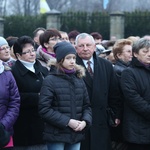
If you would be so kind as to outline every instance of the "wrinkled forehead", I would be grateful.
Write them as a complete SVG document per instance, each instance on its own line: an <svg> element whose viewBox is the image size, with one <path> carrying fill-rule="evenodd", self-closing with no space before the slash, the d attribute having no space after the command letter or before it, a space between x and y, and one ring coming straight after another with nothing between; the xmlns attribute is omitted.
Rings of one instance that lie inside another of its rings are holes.
<svg viewBox="0 0 150 150"><path fill-rule="evenodd" d="M137 53L140 51L138 50L145 49L149 49L150 47L150 40L149 39L141 38L141 39L134 43L133 46L133 52Z"/></svg>
<svg viewBox="0 0 150 150"><path fill-rule="evenodd" d="M95 44L95 42L93 38L89 36L84 36L86 37L79 37L77 41L77 43L78 45L83 44Z"/></svg>

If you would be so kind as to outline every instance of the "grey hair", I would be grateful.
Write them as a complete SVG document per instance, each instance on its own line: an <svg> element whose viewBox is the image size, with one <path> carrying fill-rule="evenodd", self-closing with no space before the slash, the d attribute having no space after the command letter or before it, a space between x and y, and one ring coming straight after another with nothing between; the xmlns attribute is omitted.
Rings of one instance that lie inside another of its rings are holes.
<svg viewBox="0 0 150 150"><path fill-rule="evenodd" d="M77 47L79 39L83 39L87 37L88 36L91 40L93 44L95 44L95 40L94 39L90 34L86 33L81 33L78 35L77 36L75 40L75 44Z"/></svg>
<svg viewBox="0 0 150 150"><path fill-rule="evenodd" d="M133 44L133 50L132 48L133 52L133 53L137 53L138 54L140 49L144 48L149 49L150 47L150 40L145 38L142 38L138 40Z"/></svg>

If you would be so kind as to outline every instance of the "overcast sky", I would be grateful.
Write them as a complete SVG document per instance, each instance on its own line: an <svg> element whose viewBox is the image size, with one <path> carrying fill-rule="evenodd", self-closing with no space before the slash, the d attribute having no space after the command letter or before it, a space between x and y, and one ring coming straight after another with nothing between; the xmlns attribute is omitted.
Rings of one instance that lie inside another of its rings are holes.
<svg viewBox="0 0 150 150"><path fill-rule="evenodd" d="M107 5L109 0L104 0L104 7L105 9Z"/></svg>

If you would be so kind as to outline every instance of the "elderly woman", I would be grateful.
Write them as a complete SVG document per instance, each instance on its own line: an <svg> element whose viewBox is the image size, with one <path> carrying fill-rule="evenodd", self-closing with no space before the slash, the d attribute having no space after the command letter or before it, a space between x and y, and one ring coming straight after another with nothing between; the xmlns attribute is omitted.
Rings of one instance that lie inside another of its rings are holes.
<svg viewBox="0 0 150 150"><path fill-rule="evenodd" d="M0 38L0 50L1 48L0 53L0 60L2 60L4 65L7 66L12 67L14 65L15 61L11 56L10 46L9 45L5 38L1 37Z"/></svg>
<svg viewBox="0 0 150 150"><path fill-rule="evenodd" d="M123 130L123 135L125 140L128 144L128 150L134 150L132 149L141 150L149 150L150 148L150 40L142 38L140 39L134 43L133 48L133 54L132 67L130 67L122 72L121 81L121 85L124 96L125 97L124 102L124 109Z"/></svg>
<svg viewBox="0 0 150 150"><path fill-rule="evenodd" d="M2 63L1 59L0 62L0 149L6 146L4 149L11 149L12 146L13 148L13 139L12 137L14 132L13 130L13 126L19 114L20 100L20 98L18 88L16 84L16 82L12 74L9 70L6 70ZM0 48L5 48L7 47L3 46ZM1 52L1 49L0 50Z"/></svg>
<svg viewBox="0 0 150 150"><path fill-rule="evenodd" d="M120 39L116 41L113 47L113 54L116 61L114 68L115 71L118 77L121 77L121 72L126 68L131 65L130 64L130 63L132 59L132 41L131 41L127 39Z"/></svg>
<svg viewBox="0 0 150 150"><path fill-rule="evenodd" d="M21 98L21 100L20 113L18 118L14 127L15 131L14 138L14 143L16 147L16 150L19 146L23 149L36 149L36 150L44 148L44 143L42 139L43 127L43 122L39 116L38 113L38 106L39 94L40 90L43 80L48 73L48 70L40 64L41 63L36 60L36 55L34 47L34 43L31 37L25 36L21 36L14 44L14 52L17 58L17 60L15 64L12 68L12 72L16 80L19 90Z"/></svg>
<svg viewBox="0 0 150 150"><path fill-rule="evenodd" d="M127 39L120 39L116 41L113 47L113 53L115 60L114 70L118 80L118 86L120 90L120 98L122 105L122 114L123 116L123 104L124 100L122 92L120 83L122 71L130 66L132 58L132 41L131 41ZM119 146L122 150L126 150L126 146L127 147L124 141L123 142L122 125L122 116L121 117L121 122L119 126L115 128L111 128L111 137L113 142L112 144L112 148L115 149L119 144Z"/></svg>

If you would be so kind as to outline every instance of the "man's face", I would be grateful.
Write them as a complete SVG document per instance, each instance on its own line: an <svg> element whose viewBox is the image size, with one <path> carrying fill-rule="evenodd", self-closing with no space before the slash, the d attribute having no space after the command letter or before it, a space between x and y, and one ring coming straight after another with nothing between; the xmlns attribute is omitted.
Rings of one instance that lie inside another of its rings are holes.
<svg viewBox="0 0 150 150"><path fill-rule="evenodd" d="M96 48L95 44L91 39L91 38L87 36L84 38L79 38L76 46L76 50L79 57L85 60L89 60L93 55L94 52Z"/></svg>
<svg viewBox="0 0 150 150"><path fill-rule="evenodd" d="M44 33L44 31L43 30L39 30L34 38L35 44L36 42L39 46L40 44L39 38L42 33Z"/></svg>

